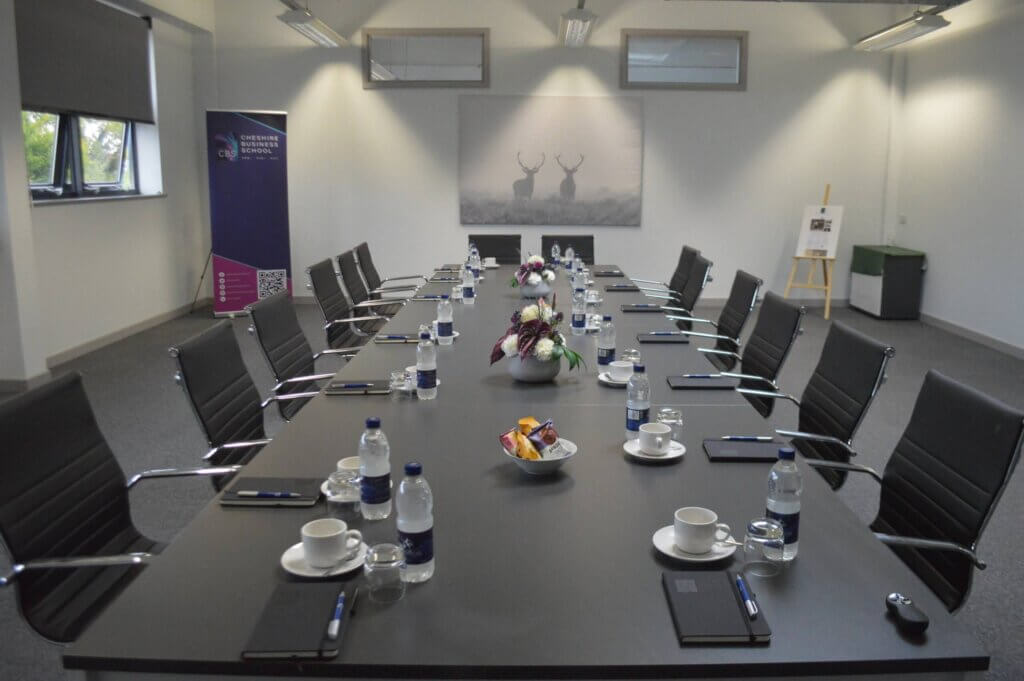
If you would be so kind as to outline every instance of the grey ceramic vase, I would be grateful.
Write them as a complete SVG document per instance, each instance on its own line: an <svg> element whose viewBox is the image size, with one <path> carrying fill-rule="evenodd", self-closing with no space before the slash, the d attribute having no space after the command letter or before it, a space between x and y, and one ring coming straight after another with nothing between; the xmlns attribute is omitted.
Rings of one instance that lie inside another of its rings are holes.
<svg viewBox="0 0 1024 681"><path fill-rule="evenodd" d="M548 295L551 291L551 289L547 282L542 281L541 283L535 286L525 285L520 286L521 297L533 299Z"/></svg>
<svg viewBox="0 0 1024 681"><path fill-rule="evenodd" d="M552 381L560 372L561 364L561 358L547 361L542 361L532 356L528 356L524 361L517 356L506 358L508 373L517 381L527 383L543 383Z"/></svg>

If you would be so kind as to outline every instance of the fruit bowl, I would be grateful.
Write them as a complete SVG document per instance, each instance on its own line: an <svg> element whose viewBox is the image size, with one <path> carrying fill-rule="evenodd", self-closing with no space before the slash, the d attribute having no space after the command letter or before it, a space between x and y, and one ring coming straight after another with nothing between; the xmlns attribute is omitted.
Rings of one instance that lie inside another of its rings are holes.
<svg viewBox="0 0 1024 681"><path fill-rule="evenodd" d="M559 438L558 442L564 452L563 456L557 458L523 459L503 448L502 450L506 456L513 460L520 469L529 475L543 475L555 473L562 465L577 453L577 444L563 438Z"/></svg>

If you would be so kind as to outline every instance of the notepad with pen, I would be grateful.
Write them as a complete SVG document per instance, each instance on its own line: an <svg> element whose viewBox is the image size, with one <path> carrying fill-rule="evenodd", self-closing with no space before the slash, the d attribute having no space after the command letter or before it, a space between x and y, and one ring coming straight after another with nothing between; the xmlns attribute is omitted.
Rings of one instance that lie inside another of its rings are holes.
<svg viewBox="0 0 1024 681"><path fill-rule="evenodd" d="M665 313L661 305L656 303L642 303L638 304L622 304L620 307L621 311L625 313Z"/></svg>
<svg viewBox="0 0 1024 681"><path fill-rule="evenodd" d="M749 581L743 584L753 605L748 607L737 583L737 574L731 571L671 571L662 573L662 583L677 636L681 645L702 644L764 644L770 641L771 631L764 614L756 600L756 595L750 592Z"/></svg>
<svg viewBox="0 0 1024 681"><path fill-rule="evenodd" d="M413 333L407 334L388 333L386 334L377 334L374 338L374 342L380 344L388 344L417 343L419 339L418 334Z"/></svg>
<svg viewBox="0 0 1024 681"><path fill-rule="evenodd" d="M357 596L355 585L326 582L286 582L279 584L271 595L241 655L243 659L330 659L337 656L342 638Z"/></svg>
<svg viewBox="0 0 1024 681"><path fill-rule="evenodd" d="M380 380L346 379L334 379L325 388L324 393L331 396L344 395L379 395L388 394L392 391L388 381Z"/></svg>
<svg viewBox="0 0 1024 681"><path fill-rule="evenodd" d="M655 332L639 333L636 336L639 343L658 343L681 344L686 344L690 342L689 336L677 332L665 331L653 331Z"/></svg>
<svg viewBox="0 0 1024 681"><path fill-rule="evenodd" d="M641 290L634 284L627 284L624 283L620 284L611 284L604 287L606 292L638 292Z"/></svg>
<svg viewBox="0 0 1024 681"><path fill-rule="evenodd" d="M686 374L666 377L666 381L672 390L732 390L739 386L739 380L735 378L708 373L710 374Z"/></svg>
<svg viewBox="0 0 1024 681"><path fill-rule="evenodd" d="M222 493L219 503L223 506L282 506L311 507L319 500L321 479L309 478L243 477L233 479L230 487Z"/></svg>

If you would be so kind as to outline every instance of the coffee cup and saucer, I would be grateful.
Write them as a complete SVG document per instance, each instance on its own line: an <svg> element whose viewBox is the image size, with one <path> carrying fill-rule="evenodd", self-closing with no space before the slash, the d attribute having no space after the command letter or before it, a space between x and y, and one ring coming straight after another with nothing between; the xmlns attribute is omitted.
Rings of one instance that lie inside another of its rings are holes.
<svg viewBox="0 0 1024 681"><path fill-rule="evenodd" d="M670 461L677 460L684 456L686 452L685 446L671 438L672 428L666 424L658 422L653 422L640 425L638 438L627 440L622 447L629 456L646 461Z"/></svg>
<svg viewBox="0 0 1024 681"><path fill-rule="evenodd" d="M483 266L488 269L491 269L499 267L495 256L488 256L483 259Z"/></svg>
<svg viewBox="0 0 1024 681"><path fill-rule="evenodd" d="M598 378L599 382L610 387L626 387L630 378L633 373L633 362L625 360L617 360L609 363L606 370L599 373Z"/></svg>
<svg viewBox="0 0 1024 681"><path fill-rule="evenodd" d="M362 534L357 530L349 529L345 521L334 518L321 518L307 523L301 527L301 541L287 549L281 557L280 562L283 569L296 576L319 578L340 575L361 567L364 563L368 546L362 541Z"/></svg>
<svg viewBox="0 0 1024 681"><path fill-rule="evenodd" d="M674 559L690 562L711 562L728 558L734 554L740 544L731 537L729 525L717 522L719 518L714 511L700 507L683 507L675 511L673 524L661 528L655 532L652 539L655 547L662 554Z"/></svg>

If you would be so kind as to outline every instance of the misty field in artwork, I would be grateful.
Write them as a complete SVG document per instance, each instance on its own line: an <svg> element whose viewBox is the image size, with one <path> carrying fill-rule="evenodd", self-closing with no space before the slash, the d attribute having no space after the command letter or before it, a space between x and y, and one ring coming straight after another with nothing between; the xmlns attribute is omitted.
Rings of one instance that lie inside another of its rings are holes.
<svg viewBox="0 0 1024 681"><path fill-rule="evenodd" d="M642 100L635 97L568 97L465 95L459 99L459 183L461 224L580 225L639 226L641 218L643 123Z"/></svg>

